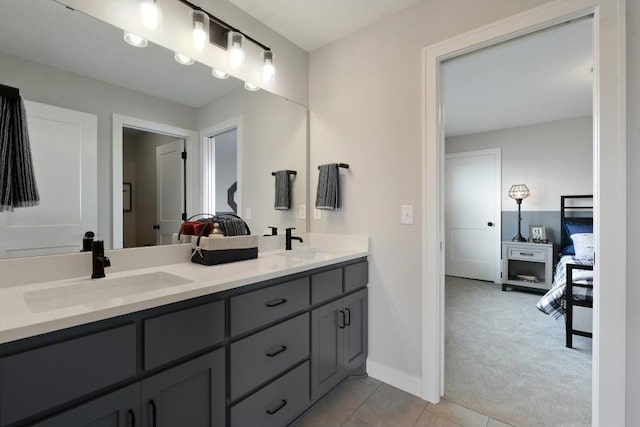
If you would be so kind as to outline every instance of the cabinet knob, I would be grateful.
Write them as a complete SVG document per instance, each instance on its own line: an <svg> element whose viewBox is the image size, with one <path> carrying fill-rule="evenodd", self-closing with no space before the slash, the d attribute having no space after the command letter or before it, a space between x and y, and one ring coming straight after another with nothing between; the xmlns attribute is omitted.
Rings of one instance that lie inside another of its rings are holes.
<svg viewBox="0 0 640 427"><path fill-rule="evenodd" d="M491 222L489 222L486 224L490 227L494 226L494 223L490 221Z"/></svg>

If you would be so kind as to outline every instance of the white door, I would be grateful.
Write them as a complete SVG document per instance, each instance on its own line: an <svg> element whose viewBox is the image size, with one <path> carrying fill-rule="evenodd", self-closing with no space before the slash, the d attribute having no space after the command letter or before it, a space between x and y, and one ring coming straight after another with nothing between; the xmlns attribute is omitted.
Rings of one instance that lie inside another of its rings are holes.
<svg viewBox="0 0 640 427"><path fill-rule="evenodd" d="M97 232L97 117L94 115L33 102L25 101L30 141L36 181L40 196L40 205L33 207L17 209L13 212L0 213L0 257L14 257L55 254L81 251L83 235L87 231Z"/></svg>
<svg viewBox="0 0 640 427"><path fill-rule="evenodd" d="M500 217L501 213L500 184L500 150L496 149L446 155L445 164L445 274L453 276L482 280L500 282Z"/></svg>
<svg viewBox="0 0 640 427"><path fill-rule="evenodd" d="M181 156L184 151L184 140L176 140L176 141L156 147L156 163L157 179L156 183L157 199L157 224L160 228L157 231L157 245L164 245L172 243L172 234L178 232L182 221L182 214L184 210L184 161Z"/></svg>

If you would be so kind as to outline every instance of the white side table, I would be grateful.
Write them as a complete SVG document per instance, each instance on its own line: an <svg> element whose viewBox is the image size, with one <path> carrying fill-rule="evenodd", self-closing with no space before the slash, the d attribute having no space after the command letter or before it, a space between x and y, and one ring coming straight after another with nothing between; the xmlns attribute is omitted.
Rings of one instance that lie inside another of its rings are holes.
<svg viewBox="0 0 640 427"><path fill-rule="evenodd" d="M502 241L502 290L505 291L508 286L542 290L546 291L551 288L553 280L553 244L549 244L522 242Z"/></svg>

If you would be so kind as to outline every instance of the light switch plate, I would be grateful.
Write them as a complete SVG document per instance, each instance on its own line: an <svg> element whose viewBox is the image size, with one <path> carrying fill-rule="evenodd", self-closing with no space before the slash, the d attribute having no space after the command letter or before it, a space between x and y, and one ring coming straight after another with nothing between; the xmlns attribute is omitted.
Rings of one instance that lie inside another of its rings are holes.
<svg viewBox="0 0 640 427"><path fill-rule="evenodd" d="M248 207L246 208L245 209L245 214L244 219L249 220L253 219L252 218L252 209Z"/></svg>
<svg viewBox="0 0 640 427"><path fill-rule="evenodd" d="M320 220L322 217L321 210L316 208L314 208L314 219L316 220Z"/></svg>
<svg viewBox="0 0 640 427"><path fill-rule="evenodd" d="M410 225L414 223L414 216L413 205L402 205L401 208L401 224L406 224Z"/></svg>
<svg viewBox="0 0 640 427"><path fill-rule="evenodd" d="M299 219L306 219L306 205L304 204L300 204L299 207Z"/></svg>

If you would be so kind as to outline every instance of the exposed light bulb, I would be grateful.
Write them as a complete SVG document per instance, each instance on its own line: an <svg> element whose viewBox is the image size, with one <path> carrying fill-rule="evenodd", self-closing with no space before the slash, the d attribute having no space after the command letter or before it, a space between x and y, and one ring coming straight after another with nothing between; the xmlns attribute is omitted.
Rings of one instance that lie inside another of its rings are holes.
<svg viewBox="0 0 640 427"><path fill-rule="evenodd" d="M179 64L184 65L191 65L195 63L194 59L182 54L175 52L174 58Z"/></svg>
<svg viewBox="0 0 640 427"><path fill-rule="evenodd" d="M207 36L205 23L206 21L206 16L203 12L197 11L193 11L193 26L192 37L193 45L196 50L200 51L204 50L206 43Z"/></svg>
<svg viewBox="0 0 640 427"><path fill-rule="evenodd" d="M231 76L229 74L223 71L216 68L213 68L212 70L212 74L215 78L223 80L226 79L227 79Z"/></svg>
<svg viewBox="0 0 640 427"><path fill-rule="evenodd" d="M243 66L244 60L244 52L242 47L243 37L240 33L232 33L231 40L231 45L229 51L229 62L231 66L235 68L239 68Z"/></svg>
<svg viewBox="0 0 640 427"><path fill-rule="evenodd" d="M124 40L130 45L136 47L142 48L147 46L149 42L145 39L135 34L125 31L124 32Z"/></svg>
<svg viewBox="0 0 640 427"><path fill-rule="evenodd" d="M247 82L244 83L244 88L249 91L255 92L260 90L260 87L251 83Z"/></svg>
<svg viewBox="0 0 640 427"><path fill-rule="evenodd" d="M142 22L145 28L151 31L156 30L160 25L162 18L162 12L160 8L156 3L156 0L143 0L140 6L141 10L141 14Z"/></svg>
<svg viewBox="0 0 640 427"><path fill-rule="evenodd" d="M265 51L263 55L264 57L264 63L262 71L262 77L264 82L272 82L275 77L275 67L273 64L273 52L269 51Z"/></svg>

